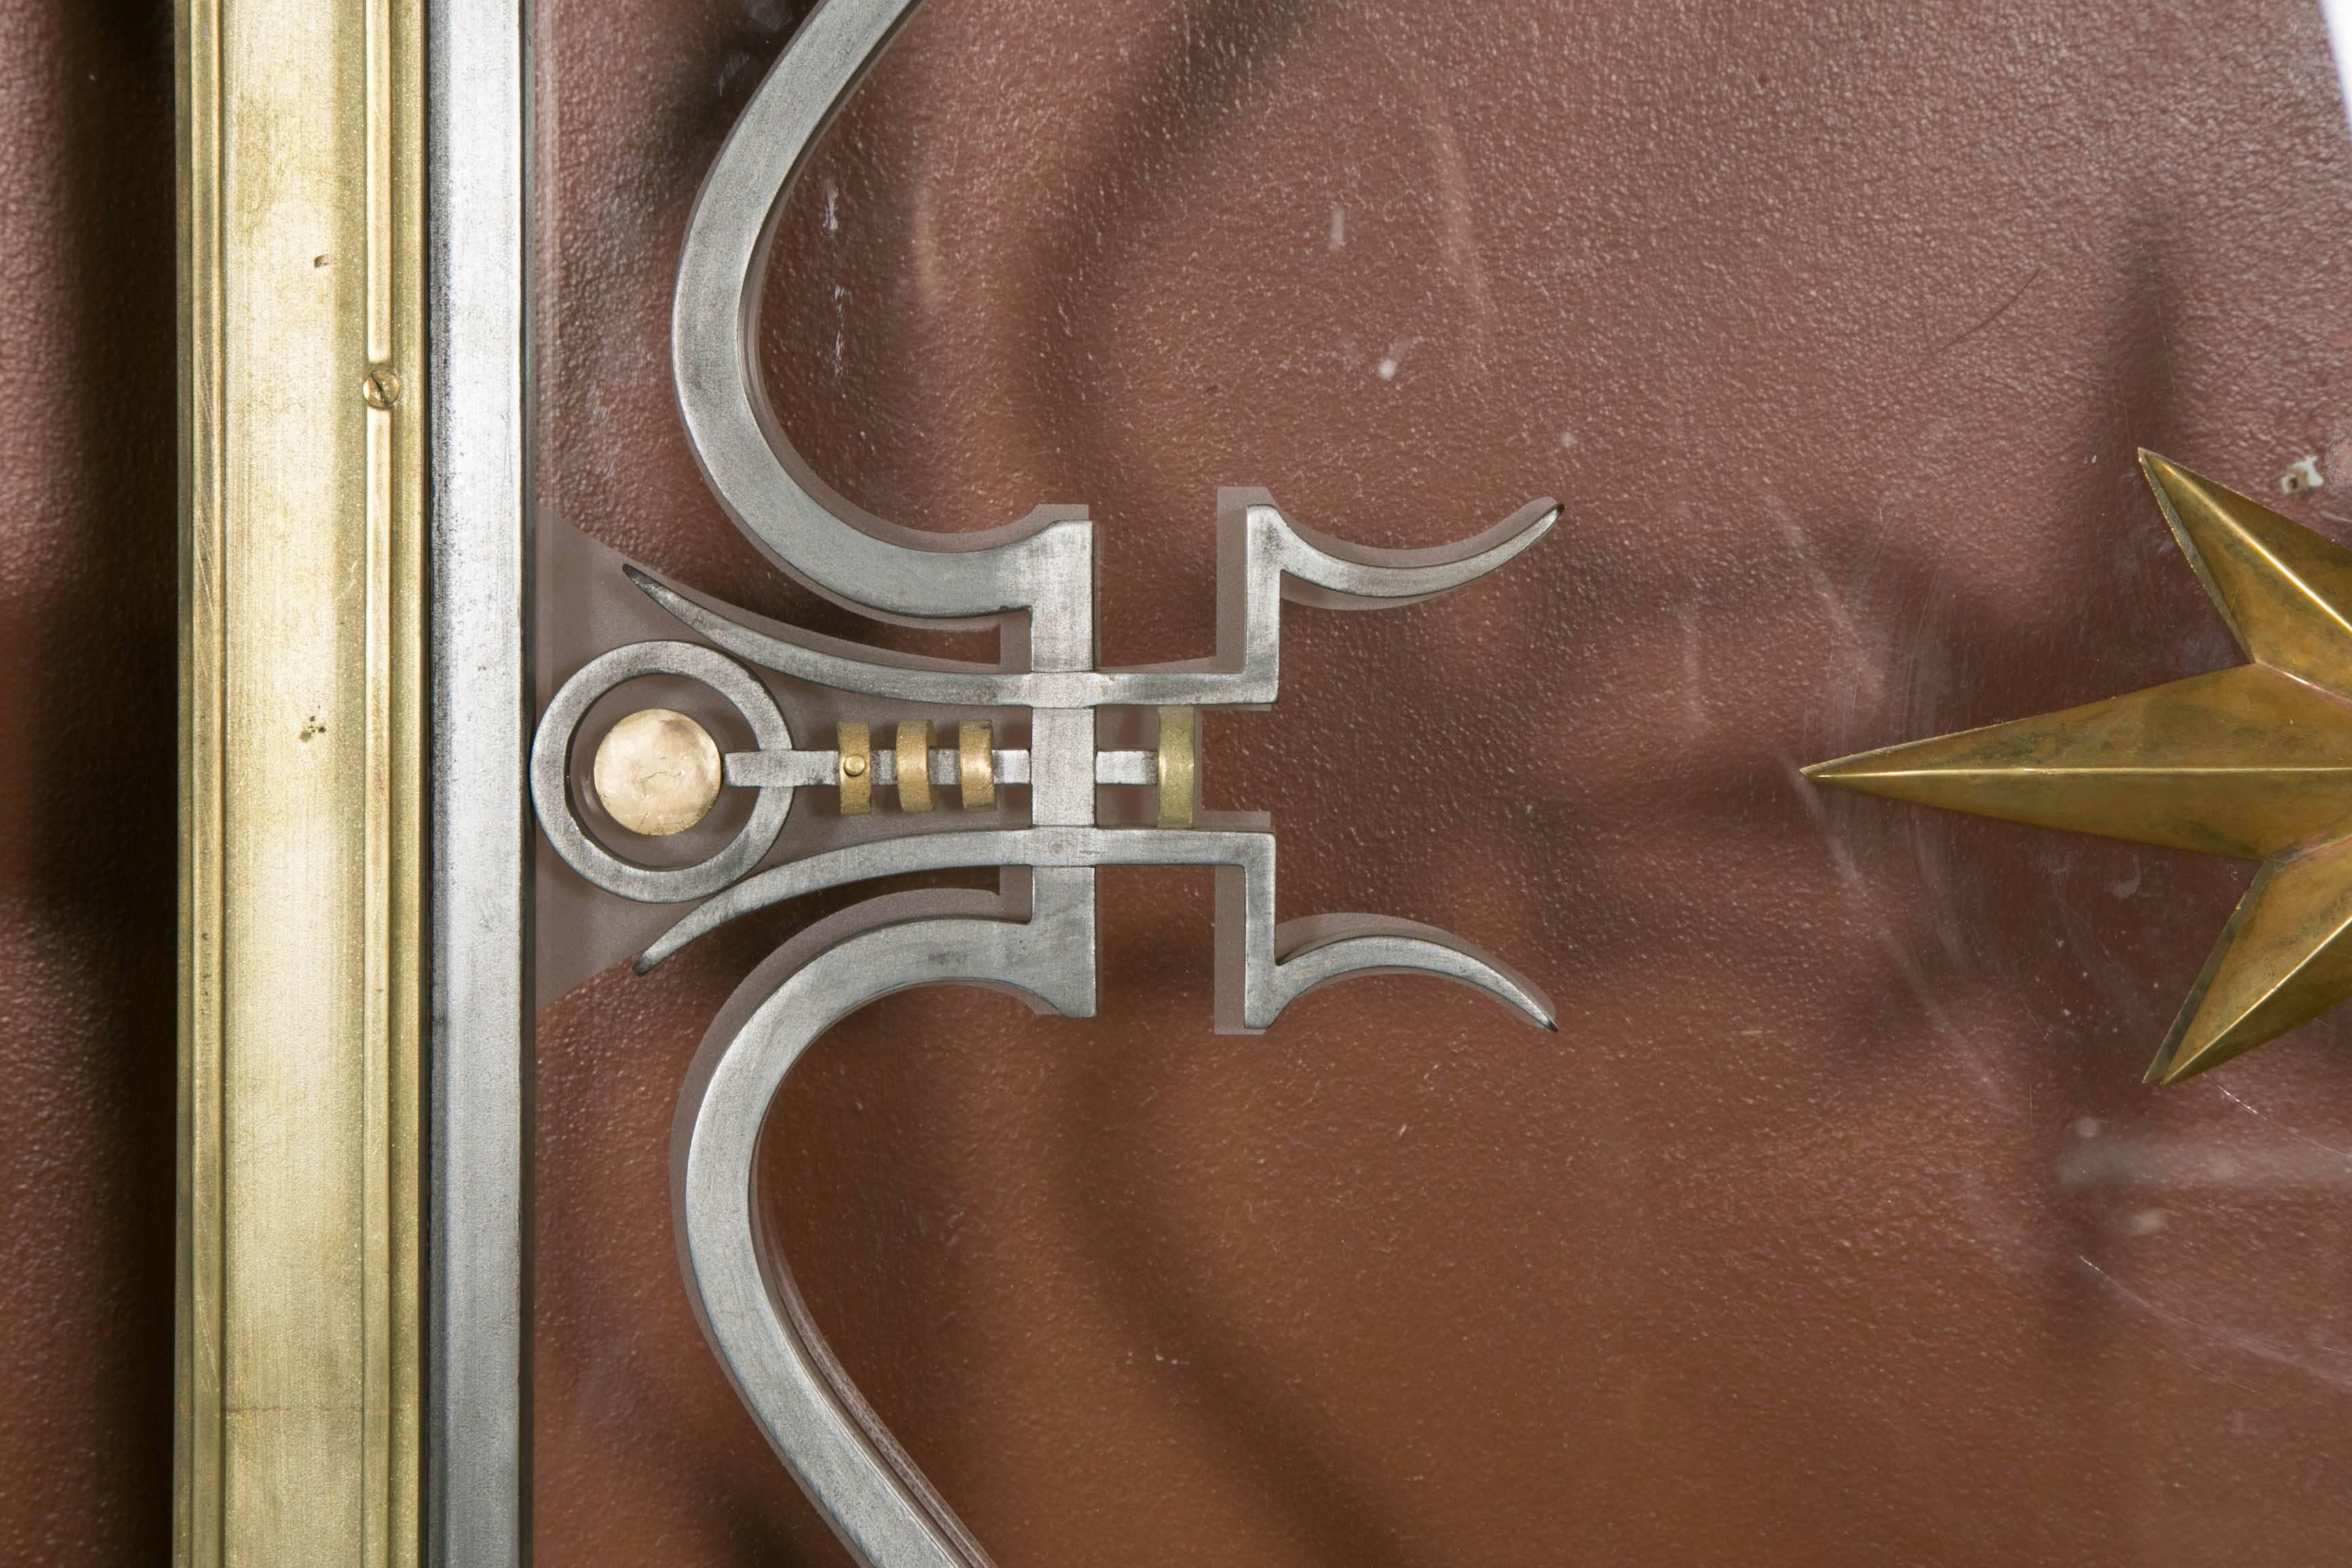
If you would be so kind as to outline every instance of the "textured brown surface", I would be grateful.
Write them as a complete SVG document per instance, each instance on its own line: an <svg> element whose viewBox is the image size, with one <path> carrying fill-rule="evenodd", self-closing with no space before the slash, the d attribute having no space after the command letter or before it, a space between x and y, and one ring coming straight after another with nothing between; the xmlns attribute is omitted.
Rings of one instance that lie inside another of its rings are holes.
<svg viewBox="0 0 2352 1568"><path fill-rule="evenodd" d="M2296 1564L2341 1560L2352 1523L2352 1016L2319 1024L2179 1090L2136 1081L2247 875L2233 864L1811 793L1795 763L2108 695L2233 660L2130 463L2139 443L2259 494L2312 453L2330 487L2280 504L2322 529L2352 483L2352 185L2315 8L2300 2L1794 5L932 0L833 131L787 212L768 316L771 385L799 447L843 492L898 521L970 530L1069 500L1100 519L1107 660L1185 658L1208 646L1214 485L1264 482L1301 521L1379 545L1452 539L1545 490L1568 502L1565 530L1496 582L1382 616L1288 616L1281 709L1208 722L1210 804L1274 809L1284 838L1282 910L1404 913L1462 931L1553 989L1557 1039L1432 981L1369 979L1306 1000L1263 1038L1211 1037L1205 876L1105 873L1102 1017L1068 1023L970 992L897 997L821 1041L780 1106L769 1173L778 1237L835 1348L948 1499L1005 1564ZM841 1556L734 1405L686 1309L668 1227L667 1140L680 1071L730 987L806 910L786 910L641 980L608 973L542 1015L539 1128L538 1521L545 1562L838 1563ZM776 1L544 0L542 499L611 545L719 595L838 630L856 624L778 584L707 498L683 445L667 381L667 289L694 186L791 17Z"/></svg>
<svg viewBox="0 0 2352 1568"><path fill-rule="evenodd" d="M173 1034L173 455L171 8L150 0L0 0L0 1563L152 1565L168 1553L170 1517Z"/></svg>

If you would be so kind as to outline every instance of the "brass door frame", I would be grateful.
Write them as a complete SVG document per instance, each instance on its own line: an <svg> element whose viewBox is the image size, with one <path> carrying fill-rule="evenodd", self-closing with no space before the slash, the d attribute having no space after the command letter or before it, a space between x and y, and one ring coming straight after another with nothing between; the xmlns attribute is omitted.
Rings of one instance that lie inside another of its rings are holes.
<svg viewBox="0 0 2352 1568"><path fill-rule="evenodd" d="M174 1557L191 1568L226 1563L413 1564L420 1549L420 1102L424 652L422 0L182 0L176 5L180 429L180 1055Z"/></svg>

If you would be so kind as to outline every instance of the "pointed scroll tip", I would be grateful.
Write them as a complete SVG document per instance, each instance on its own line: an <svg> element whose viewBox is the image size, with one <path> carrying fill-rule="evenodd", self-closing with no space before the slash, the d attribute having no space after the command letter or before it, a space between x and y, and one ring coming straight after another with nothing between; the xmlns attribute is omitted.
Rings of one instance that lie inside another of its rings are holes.
<svg viewBox="0 0 2352 1568"><path fill-rule="evenodd" d="M711 626L718 624L715 617L657 578L635 565L624 562L622 569L627 580L661 607L690 628L709 634Z"/></svg>
<svg viewBox="0 0 2352 1568"><path fill-rule="evenodd" d="M634 563L624 561L620 566L625 577L631 584L664 608L675 615L679 613L678 608L684 602L678 595L657 578Z"/></svg>
<svg viewBox="0 0 2352 1568"><path fill-rule="evenodd" d="M1497 523L1468 538L1431 549L1394 550L1360 546L1294 524L1267 500L1251 503L1247 513L1272 529L1285 581L1284 597L1331 609L1369 609L1412 603L1458 588L1488 574L1523 552L1550 530L1562 512L1559 501L1547 496L1530 501Z"/></svg>

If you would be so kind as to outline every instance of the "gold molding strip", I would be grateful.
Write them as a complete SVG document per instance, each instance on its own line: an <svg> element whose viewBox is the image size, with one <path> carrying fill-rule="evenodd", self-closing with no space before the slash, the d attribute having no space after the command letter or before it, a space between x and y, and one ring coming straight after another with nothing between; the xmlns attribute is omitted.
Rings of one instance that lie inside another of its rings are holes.
<svg viewBox="0 0 2352 1568"><path fill-rule="evenodd" d="M187 1568L251 1562L411 1568L420 1549L419 1309L423 545L422 0L178 0L181 490L181 1069L174 1559Z"/></svg>

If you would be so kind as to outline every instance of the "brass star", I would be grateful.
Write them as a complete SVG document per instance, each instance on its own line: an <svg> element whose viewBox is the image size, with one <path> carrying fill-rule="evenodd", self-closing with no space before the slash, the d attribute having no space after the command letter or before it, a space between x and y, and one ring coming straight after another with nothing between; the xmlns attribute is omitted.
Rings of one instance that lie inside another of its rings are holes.
<svg viewBox="0 0 2352 1568"><path fill-rule="evenodd" d="M2271 1039L2352 995L2352 553L2268 509L2143 449L2139 461L2176 539L2251 663L2065 710L1859 754L1804 769L1810 778L1874 794L2015 821L2263 861L2145 1077L2147 1082L2174 1084Z"/></svg>

